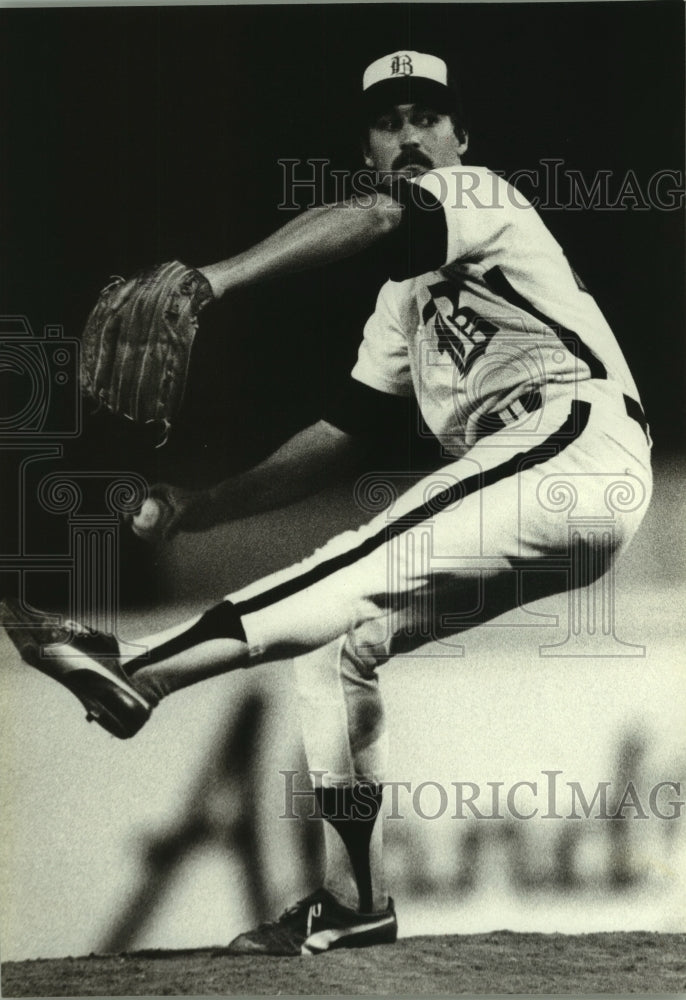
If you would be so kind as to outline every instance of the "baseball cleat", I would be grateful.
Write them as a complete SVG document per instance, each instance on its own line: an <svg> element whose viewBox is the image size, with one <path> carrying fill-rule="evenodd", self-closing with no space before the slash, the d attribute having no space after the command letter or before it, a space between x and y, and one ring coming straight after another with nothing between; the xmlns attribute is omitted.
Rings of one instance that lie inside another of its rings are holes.
<svg viewBox="0 0 686 1000"><path fill-rule="evenodd" d="M374 913L361 913L342 905L326 890L320 889L288 909L277 920L264 923L253 930L237 936L223 953L234 955L272 955L281 956L314 955L337 948L355 948L394 943L397 938L397 921L392 898L385 911Z"/></svg>
<svg viewBox="0 0 686 1000"><path fill-rule="evenodd" d="M27 611L18 600L6 599L0 601L0 619L23 661L60 683L75 695L85 708L87 721L94 721L114 736L124 740L134 736L149 718L153 707L132 685L119 663L119 646L115 637L69 621L63 625L52 622L49 616L35 610Z"/></svg>

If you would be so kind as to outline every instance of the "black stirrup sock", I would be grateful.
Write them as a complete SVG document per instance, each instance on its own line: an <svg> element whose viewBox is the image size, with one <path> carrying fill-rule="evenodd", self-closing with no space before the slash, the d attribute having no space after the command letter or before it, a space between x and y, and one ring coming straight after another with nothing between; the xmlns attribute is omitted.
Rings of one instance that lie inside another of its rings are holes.
<svg viewBox="0 0 686 1000"><path fill-rule="evenodd" d="M233 604L227 599L207 610L196 623L175 637L151 649L146 653L136 657L126 663L124 668L126 673L131 674L144 667L164 660L209 640L223 638L230 638L248 642L240 617Z"/></svg>
<svg viewBox="0 0 686 1000"><path fill-rule="evenodd" d="M323 819L333 827L342 839L349 857L358 892L360 912L369 913L373 907L372 883L369 852L371 836L382 802L383 786L370 782L363 782L350 786L315 787L315 795Z"/></svg>

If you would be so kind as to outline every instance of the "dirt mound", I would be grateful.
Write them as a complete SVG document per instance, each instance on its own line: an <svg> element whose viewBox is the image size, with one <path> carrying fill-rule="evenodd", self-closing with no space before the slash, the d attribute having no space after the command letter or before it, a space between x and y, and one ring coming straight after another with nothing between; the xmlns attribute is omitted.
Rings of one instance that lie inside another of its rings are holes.
<svg viewBox="0 0 686 1000"><path fill-rule="evenodd" d="M646 933L610 933L573 936L500 932L478 935L407 938L394 945L354 951L338 950L315 958L236 958L208 949L189 951L148 951L122 955L9 962L2 967L2 993L4 997L180 995L369 994L502 993L550 994L569 993L677 993L686 990L686 935Z"/></svg>

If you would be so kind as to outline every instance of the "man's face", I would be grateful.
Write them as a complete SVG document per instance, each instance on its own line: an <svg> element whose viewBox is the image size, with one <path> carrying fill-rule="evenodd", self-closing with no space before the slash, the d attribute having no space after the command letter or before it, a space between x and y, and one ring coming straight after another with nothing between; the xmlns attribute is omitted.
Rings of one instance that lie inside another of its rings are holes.
<svg viewBox="0 0 686 1000"><path fill-rule="evenodd" d="M368 143L365 149L365 163L382 173L393 172L414 176L431 169L455 165L461 163L461 157L467 148L467 136L463 141L456 136L451 116L436 111L425 105L417 103L395 106L372 122L368 134Z"/></svg>

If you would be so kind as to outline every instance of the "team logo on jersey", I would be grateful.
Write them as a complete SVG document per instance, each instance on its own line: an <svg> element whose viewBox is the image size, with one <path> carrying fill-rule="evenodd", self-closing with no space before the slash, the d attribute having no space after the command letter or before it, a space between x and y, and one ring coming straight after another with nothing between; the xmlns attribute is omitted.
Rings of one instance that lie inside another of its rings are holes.
<svg viewBox="0 0 686 1000"><path fill-rule="evenodd" d="M477 314L475 310L467 306L459 306L460 288L451 282L443 281L427 287L431 297L422 311L422 320L425 325L433 324L436 334L439 352L450 357L462 376L466 375L485 352L491 340L500 328Z"/></svg>
<svg viewBox="0 0 686 1000"><path fill-rule="evenodd" d="M404 55L400 56L394 56L391 61L391 76L404 75L412 75L413 71L412 58L408 55Z"/></svg>

